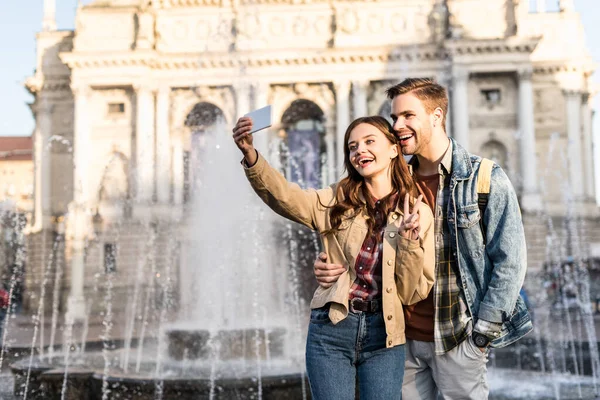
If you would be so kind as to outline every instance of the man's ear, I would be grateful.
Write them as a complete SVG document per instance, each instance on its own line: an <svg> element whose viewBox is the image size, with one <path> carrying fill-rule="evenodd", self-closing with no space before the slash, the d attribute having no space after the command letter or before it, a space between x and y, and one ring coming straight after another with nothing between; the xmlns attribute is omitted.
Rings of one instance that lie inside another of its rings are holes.
<svg viewBox="0 0 600 400"><path fill-rule="evenodd" d="M439 107L438 107L432 112L434 126L438 126L437 125L442 123L444 114L443 113L442 109Z"/></svg>

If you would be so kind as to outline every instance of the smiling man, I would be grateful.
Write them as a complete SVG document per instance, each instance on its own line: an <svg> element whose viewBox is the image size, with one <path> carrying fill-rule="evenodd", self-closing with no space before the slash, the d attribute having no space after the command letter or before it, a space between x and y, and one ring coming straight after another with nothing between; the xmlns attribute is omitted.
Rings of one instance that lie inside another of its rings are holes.
<svg viewBox="0 0 600 400"><path fill-rule="evenodd" d="M430 79L410 78L386 90L386 94L392 102L391 115L403 155L413 155L410 163L417 186L434 213L436 241L436 282L428 297L415 305L405 307L407 345L403 395L405 399L435 400L439 394L443 399L487 399L489 391L487 381L487 358L489 346L502 347L514 342L533 329L530 316L519 294L526 272L526 251L524 230L516 194L505 172L495 163L492 169L489 197L484 215L479 215L477 181L481 158L468 152L446 134L445 124L449 100L445 88ZM326 263L326 256L323 252L315 263L315 274L321 286L330 286L345 266Z"/></svg>

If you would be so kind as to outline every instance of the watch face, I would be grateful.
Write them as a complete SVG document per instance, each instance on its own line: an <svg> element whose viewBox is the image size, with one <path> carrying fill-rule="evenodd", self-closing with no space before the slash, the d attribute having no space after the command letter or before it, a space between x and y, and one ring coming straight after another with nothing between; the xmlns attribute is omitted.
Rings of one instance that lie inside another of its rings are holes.
<svg viewBox="0 0 600 400"><path fill-rule="evenodd" d="M480 334L477 334L473 337L475 345L478 347L484 347L487 345L488 341L488 339L484 336Z"/></svg>

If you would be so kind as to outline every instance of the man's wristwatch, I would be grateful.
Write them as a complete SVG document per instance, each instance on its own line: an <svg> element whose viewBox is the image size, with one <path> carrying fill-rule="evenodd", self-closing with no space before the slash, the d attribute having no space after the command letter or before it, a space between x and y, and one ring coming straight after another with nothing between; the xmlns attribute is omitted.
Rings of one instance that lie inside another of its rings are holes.
<svg viewBox="0 0 600 400"><path fill-rule="evenodd" d="M474 331L472 333L472 338L475 345L480 348L485 348L489 345L490 339L486 336L478 332Z"/></svg>

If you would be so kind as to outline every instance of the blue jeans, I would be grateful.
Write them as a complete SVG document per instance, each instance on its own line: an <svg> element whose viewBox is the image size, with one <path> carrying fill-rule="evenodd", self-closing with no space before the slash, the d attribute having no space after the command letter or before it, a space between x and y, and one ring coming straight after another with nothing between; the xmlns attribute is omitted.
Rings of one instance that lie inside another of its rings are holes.
<svg viewBox="0 0 600 400"><path fill-rule="evenodd" d="M356 377L358 377L360 400L401 400L405 358L404 344L386 349L386 331L382 313L349 313L348 317L334 326L328 318L329 306L311 310L306 349L306 365L313 400L350 400L355 398Z"/></svg>

